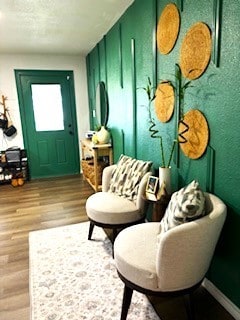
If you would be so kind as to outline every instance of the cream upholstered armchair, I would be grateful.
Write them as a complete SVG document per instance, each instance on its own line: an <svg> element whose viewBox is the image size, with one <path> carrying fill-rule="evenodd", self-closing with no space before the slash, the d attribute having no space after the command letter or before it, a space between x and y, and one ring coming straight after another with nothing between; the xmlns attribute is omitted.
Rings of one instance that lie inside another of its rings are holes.
<svg viewBox="0 0 240 320"><path fill-rule="evenodd" d="M102 191L94 194L89 197L86 202L86 210L90 223L88 238L90 240L92 236L94 225L105 228L109 228L113 230L113 243L118 230L137 223L144 222L145 216L145 207L146 203L142 196L145 192L146 185L148 178L151 173L149 171L151 167L152 163L147 161L138 160L122 154L117 164L104 168L102 178Z"/></svg>
<svg viewBox="0 0 240 320"><path fill-rule="evenodd" d="M201 283L208 269L222 228L226 217L226 206L220 199L213 195L205 193L206 205L205 204L206 215L195 220L177 226L163 232L161 223L155 222L148 223L132 226L120 232L115 241L114 248L115 261L117 270L120 277L125 284L122 307L121 320L126 319L132 295L134 289L144 294L162 296L184 294L188 319L194 319L194 313L191 294Z"/></svg>

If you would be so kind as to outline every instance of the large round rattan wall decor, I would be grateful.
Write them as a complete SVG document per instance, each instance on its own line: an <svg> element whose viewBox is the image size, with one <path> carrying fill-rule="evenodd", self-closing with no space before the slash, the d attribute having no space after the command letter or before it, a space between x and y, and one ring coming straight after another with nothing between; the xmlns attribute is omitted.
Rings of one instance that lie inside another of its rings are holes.
<svg viewBox="0 0 240 320"><path fill-rule="evenodd" d="M178 36L180 25L180 17L178 9L176 5L172 3L166 5L159 19L157 27L157 46L160 53L164 54L168 54L173 48L176 42Z"/></svg>
<svg viewBox="0 0 240 320"><path fill-rule="evenodd" d="M207 67L210 59L211 53L211 33L209 27L204 23L198 22L191 27L188 31L183 40L180 53L180 65L182 73L185 77L192 80L197 78L201 76Z"/></svg>
<svg viewBox="0 0 240 320"><path fill-rule="evenodd" d="M204 116L200 111L196 109L192 109L185 114L183 121L186 125L180 122L178 131L179 135L179 139L180 147L184 154L188 157L192 159L197 159L201 157L204 153L207 147L209 138L209 132L207 120ZM187 141L181 144L185 140ZM185 129L188 127L188 130Z"/></svg>
<svg viewBox="0 0 240 320"><path fill-rule="evenodd" d="M165 122L169 121L173 113L174 107L174 90L172 85L168 82L163 82L158 85L155 95L156 95L155 102L155 112L157 117L161 122Z"/></svg>

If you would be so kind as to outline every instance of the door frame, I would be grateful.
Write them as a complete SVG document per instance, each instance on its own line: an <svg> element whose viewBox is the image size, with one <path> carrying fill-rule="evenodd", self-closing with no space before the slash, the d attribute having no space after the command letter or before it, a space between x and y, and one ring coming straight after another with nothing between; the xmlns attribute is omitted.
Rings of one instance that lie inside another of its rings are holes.
<svg viewBox="0 0 240 320"><path fill-rule="evenodd" d="M24 146L26 150L29 150L29 144L27 132L27 128L25 120L26 116L26 111L24 107L24 102L22 81L22 77L29 76L60 76L68 78L69 87L70 107L72 119L72 125L73 129L76 133L73 137L75 146L74 155L76 163L77 170L76 174L80 174L80 166L79 145L78 132L76 110L75 93L74 82L74 78L73 71L69 70L46 70L24 69L14 69L16 85L17 87L17 92L19 104L20 115L22 130ZM27 154L29 165L31 162L31 157ZM31 173L30 176L31 179Z"/></svg>

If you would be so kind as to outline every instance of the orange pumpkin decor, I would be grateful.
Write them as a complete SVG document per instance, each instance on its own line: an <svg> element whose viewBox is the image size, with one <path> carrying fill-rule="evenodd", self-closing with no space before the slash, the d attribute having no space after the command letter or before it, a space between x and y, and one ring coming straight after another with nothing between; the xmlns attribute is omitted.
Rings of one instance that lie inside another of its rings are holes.
<svg viewBox="0 0 240 320"><path fill-rule="evenodd" d="M20 186L24 185L24 179L22 178L18 178L17 182L18 180L18 186Z"/></svg>
<svg viewBox="0 0 240 320"><path fill-rule="evenodd" d="M17 187L18 185L18 179L14 178L13 179L12 177L11 184L13 187Z"/></svg>

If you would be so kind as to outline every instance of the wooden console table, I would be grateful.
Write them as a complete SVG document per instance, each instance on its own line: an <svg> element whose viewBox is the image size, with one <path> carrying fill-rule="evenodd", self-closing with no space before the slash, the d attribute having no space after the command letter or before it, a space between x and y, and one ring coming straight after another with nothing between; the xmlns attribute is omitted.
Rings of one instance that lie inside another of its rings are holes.
<svg viewBox="0 0 240 320"><path fill-rule="evenodd" d="M83 177L85 178L95 191L100 191L102 187L101 182L101 177L103 168L109 165L113 165L113 153L111 144L93 144L91 140L86 139L81 141L82 157L82 162Z"/></svg>

